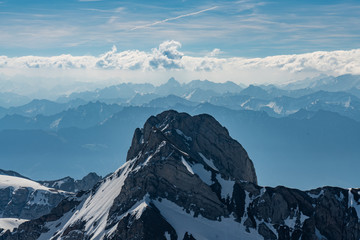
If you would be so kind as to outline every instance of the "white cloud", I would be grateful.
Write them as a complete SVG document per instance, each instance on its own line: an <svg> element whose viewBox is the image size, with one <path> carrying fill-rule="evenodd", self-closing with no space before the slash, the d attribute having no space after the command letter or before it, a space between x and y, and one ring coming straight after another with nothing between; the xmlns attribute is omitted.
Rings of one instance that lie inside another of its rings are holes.
<svg viewBox="0 0 360 240"><path fill-rule="evenodd" d="M162 70L208 71L212 71L224 69L245 70L268 69L277 69L282 71L291 73L304 72L313 72L324 73L332 75L351 74L360 74L360 49L356 49L347 51L320 51L311 53L288 55L271 56L263 58L242 58L238 57L226 58L216 57L221 53L221 49L215 49L206 56L202 57L194 57L186 55L180 51L181 43L173 40L161 43L158 48L155 48L148 52L136 50L118 51L115 45L112 50L99 56L80 56L64 55L48 57L32 56L14 57L0 56L0 68L36 69L106 69L129 70L155 71Z"/></svg>
<svg viewBox="0 0 360 240"><path fill-rule="evenodd" d="M219 49L215 49L208 55L201 57L190 56L180 51L181 43L173 40L164 42L149 52L136 50L120 51L114 46L112 50L99 56L80 56L64 55L48 57L32 56L14 57L0 56L0 85L3 91L15 91L23 93L32 89L28 86L33 86L33 91L40 85L47 89L55 88L60 89L60 84L63 91L70 91L76 82L84 83L90 83L96 86L121 82L151 82L157 84L164 81L173 76L181 81L189 81L195 79L206 79L217 82L232 81L245 84L256 83L281 83L293 80L316 76L320 74L334 75L351 74L360 74L360 49L345 51L323 51L294 55L283 55L260 58L246 58L236 57L228 58L220 57L216 54L222 53ZM48 93L55 94L49 90Z"/></svg>
<svg viewBox="0 0 360 240"><path fill-rule="evenodd" d="M218 55L223 53L220 49L216 48L212 50L209 54L210 57L214 57Z"/></svg>

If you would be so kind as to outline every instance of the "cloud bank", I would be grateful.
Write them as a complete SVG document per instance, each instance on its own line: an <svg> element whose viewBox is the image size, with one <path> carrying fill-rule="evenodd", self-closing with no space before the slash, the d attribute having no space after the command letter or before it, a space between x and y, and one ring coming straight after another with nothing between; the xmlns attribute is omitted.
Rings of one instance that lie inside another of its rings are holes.
<svg viewBox="0 0 360 240"><path fill-rule="evenodd" d="M157 47L148 52L136 50L128 50L119 52L115 46L110 51L98 56L80 56L64 55L48 57L32 56L14 57L0 56L0 69L8 68L19 69L58 69L103 69L154 71L164 71L171 70L197 72L205 71L209 72L223 70L241 70L248 71L262 69L276 69L287 73L313 72L322 73L330 75L355 74L360 74L360 49L345 51L332 51L328 52L324 51L294 55L285 55L273 56L262 58L240 58L242 57L222 58L218 55L222 53L219 49L215 49L203 57L195 57L187 55L180 51L181 43L173 40L163 42Z"/></svg>
<svg viewBox="0 0 360 240"><path fill-rule="evenodd" d="M98 56L80 56L64 55L48 57L34 56L12 57L0 56L0 86L3 91L9 91L27 95L32 94L45 94L58 95L77 90L86 90L86 86L96 87L123 82L150 82L156 84L161 83L172 77L184 82L196 79L206 79L217 82L231 81L244 84L257 84L282 83L316 76L322 74L337 76L344 74L360 74L360 49L345 51L333 51L327 52L323 51L294 55L283 55L261 58L221 57L223 53L220 49L215 49L199 57L191 56L181 51L181 43L173 40L164 42L147 52L136 50L118 51L115 46L109 51Z"/></svg>

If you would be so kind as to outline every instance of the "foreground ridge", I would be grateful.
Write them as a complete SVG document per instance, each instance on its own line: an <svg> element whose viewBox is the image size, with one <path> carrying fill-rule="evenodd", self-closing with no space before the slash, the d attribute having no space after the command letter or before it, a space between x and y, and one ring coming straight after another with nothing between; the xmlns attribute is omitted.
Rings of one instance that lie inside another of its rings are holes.
<svg viewBox="0 0 360 240"><path fill-rule="evenodd" d="M212 117L205 114L194 116L174 111L166 111L158 115L150 117L141 130L136 128L125 164L115 172L98 183L91 191L79 193L64 200L48 214L37 219L23 223L16 229L1 234L0 239L160 239L321 239L360 239L360 189L344 189L333 187L325 187L307 191L301 191L280 186L275 188L258 186L255 170L252 162L241 145L230 137L228 131Z"/></svg>

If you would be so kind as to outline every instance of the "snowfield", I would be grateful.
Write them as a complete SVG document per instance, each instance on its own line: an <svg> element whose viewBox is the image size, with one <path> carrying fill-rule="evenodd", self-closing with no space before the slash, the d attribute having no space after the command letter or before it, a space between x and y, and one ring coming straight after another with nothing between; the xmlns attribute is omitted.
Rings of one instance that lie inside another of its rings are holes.
<svg viewBox="0 0 360 240"><path fill-rule="evenodd" d="M29 221L24 219L10 218L0 218L0 229L4 229L4 232L8 230L13 231L15 227L16 228L21 224L27 221Z"/></svg>
<svg viewBox="0 0 360 240"><path fill-rule="evenodd" d="M0 189L2 189L10 187L14 188L14 190L16 190L20 188L30 188L36 190L54 191L58 191L57 190L49 188L46 187L36 182L32 181L28 179L17 177L4 175L0 175Z"/></svg>

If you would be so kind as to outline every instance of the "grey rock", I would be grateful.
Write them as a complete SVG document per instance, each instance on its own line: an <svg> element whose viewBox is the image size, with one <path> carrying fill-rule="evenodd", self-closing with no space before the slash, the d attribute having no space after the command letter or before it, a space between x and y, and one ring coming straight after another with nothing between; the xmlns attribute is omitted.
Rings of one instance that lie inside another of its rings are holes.
<svg viewBox="0 0 360 240"><path fill-rule="evenodd" d="M13 189L12 186L4 189L0 189L0 216L4 218L13 218L30 219L34 219L42 216L48 213L64 199L71 193L55 191L35 190L31 188L25 188Z"/></svg>
<svg viewBox="0 0 360 240"><path fill-rule="evenodd" d="M146 122L142 130L136 129L131 146L128 152L127 160L134 158L143 147L151 148L160 143L157 135L153 135L154 129L162 134L161 140L166 140L173 144L180 150L187 153L192 160L207 165L199 154L200 152L208 159L212 159L215 166L222 175L228 179L245 180L250 182L257 183L257 178L253 164L244 148L235 140L231 138L226 128L222 126L214 118L209 115L205 114L198 115L193 117L185 113L179 113L170 110L162 113L154 117L150 117Z"/></svg>
<svg viewBox="0 0 360 240"><path fill-rule="evenodd" d="M39 181L39 183L47 187L48 187L69 192L87 191L93 188L94 185L99 182L102 178L102 177L97 175L96 173L92 172L87 175L80 180L76 180L70 177L66 177L58 180L48 181Z"/></svg>
<svg viewBox="0 0 360 240"><path fill-rule="evenodd" d="M259 224L258 230L259 234L263 236L264 238L264 240L273 240L277 239L276 235L269 229L265 223L260 223L262 224Z"/></svg>

